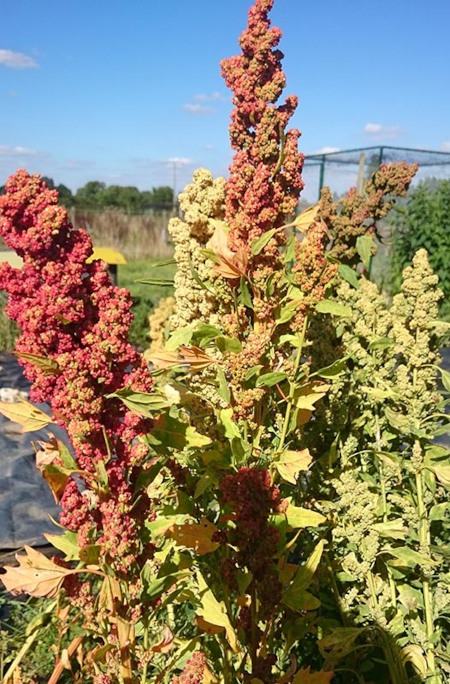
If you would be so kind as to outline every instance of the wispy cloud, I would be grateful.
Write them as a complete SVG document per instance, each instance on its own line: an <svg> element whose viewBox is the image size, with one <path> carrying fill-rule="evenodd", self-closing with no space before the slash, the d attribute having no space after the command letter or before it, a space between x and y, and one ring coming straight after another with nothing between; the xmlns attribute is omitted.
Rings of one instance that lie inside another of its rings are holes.
<svg viewBox="0 0 450 684"><path fill-rule="evenodd" d="M41 157L46 156L46 153L35 149L26 148L21 146L0 146L0 156L5 157Z"/></svg>
<svg viewBox="0 0 450 684"><path fill-rule="evenodd" d="M364 128L364 133L370 137L374 141L392 140L396 139L400 136L401 132L401 128L398 126L388 126L377 123L367 123Z"/></svg>
<svg viewBox="0 0 450 684"><path fill-rule="evenodd" d="M180 167L190 165L194 163L192 159L184 157L172 157L164 161L168 164L171 165L175 165Z"/></svg>
<svg viewBox="0 0 450 684"><path fill-rule="evenodd" d="M38 66L37 62L31 57L23 53L10 50L6 49L0 49L0 64L9 68L20 69L33 68L37 68Z"/></svg>
<svg viewBox="0 0 450 684"><path fill-rule="evenodd" d="M450 152L450 141L445 141L441 144L440 149L440 150L446 152Z"/></svg>
<svg viewBox="0 0 450 684"><path fill-rule="evenodd" d="M197 103L183 103L183 109L191 114L196 115L205 115L210 114L214 112L213 108Z"/></svg>
<svg viewBox="0 0 450 684"><path fill-rule="evenodd" d="M194 95L193 99L198 102L204 102L208 101L211 102L224 101L228 99L227 96L219 92L214 92L210 94L202 93Z"/></svg>
<svg viewBox="0 0 450 684"><path fill-rule="evenodd" d="M325 146L321 148L310 153L308 154L327 154L341 151L339 147L329 146Z"/></svg>

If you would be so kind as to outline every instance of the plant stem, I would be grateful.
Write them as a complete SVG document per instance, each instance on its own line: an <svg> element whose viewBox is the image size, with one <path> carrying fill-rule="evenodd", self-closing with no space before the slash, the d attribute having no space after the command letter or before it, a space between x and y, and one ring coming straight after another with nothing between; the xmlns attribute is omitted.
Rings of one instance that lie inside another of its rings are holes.
<svg viewBox="0 0 450 684"><path fill-rule="evenodd" d="M288 397L288 400L285 417L278 447L278 451L282 451L288 431L291 415L295 391L296 387L295 380L300 364L301 360L308 318L306 316L305 318L299 340L299 344L296 356L293 377L292 381L290 383L290 389Z"/></svg>
<svg viewBox="0 0 450 684"><path fill-rule="evenodd" d="M426 650L428 666L432 674L432 684L438 684L441 680L436 671L434 652L434 648L432 645L432 641L434 634L434 624L430 580L427 576L422 576L422 587L424 603L425 620L427 639L428 644ZM420 469L415 475L417 491L418 510L419 522L419 539L422 554L429 548L430 538L429 523L423 495L423 483L422 472Z"/></svg>

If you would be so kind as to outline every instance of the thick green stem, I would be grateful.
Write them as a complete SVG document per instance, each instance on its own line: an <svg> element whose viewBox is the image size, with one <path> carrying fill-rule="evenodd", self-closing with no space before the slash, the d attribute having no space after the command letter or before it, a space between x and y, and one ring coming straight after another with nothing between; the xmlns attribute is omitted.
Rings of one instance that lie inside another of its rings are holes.
<svg viewBox="0 0 450 684"><path fill-rule="evenodd" d="M307 325L307 317L305 317L302 330L299 339L299 343L295 361L293 378L290 384L290 389L288 397L288 400L285 417L278 447L278 451L282 451L286 438L288 432L296 386L295 381L301 361L302 353Z"/></svg>
<svg viewBox="0 0 450 684"><path fill-rule="evenodd" d="M434 624L431 585L430 579L426 576L422 576L422 589L424 602L425 622L427 638L427 647L426 651L428 666L432 674L431 684L439 684L441 679L436 670L434 651L432 643L434 632ZM419 470L416 474L416 480L419 524L419 539L422 554L429 548L430 542L430 530L426 507L424 502L422 470Z"/></svg>

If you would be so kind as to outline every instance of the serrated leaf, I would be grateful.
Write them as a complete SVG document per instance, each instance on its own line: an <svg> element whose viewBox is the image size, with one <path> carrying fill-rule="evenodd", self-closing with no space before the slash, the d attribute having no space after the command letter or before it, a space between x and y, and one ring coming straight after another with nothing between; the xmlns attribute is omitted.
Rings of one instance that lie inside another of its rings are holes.
<svg viewBox="0 0 450 684"><path fill-rule="evenodd" d="M160 445L167 448L172 448L180 451L187 447L200 447L205 446L211 443L211 439L208 437L199 433L194 427L171 416L167 412L156 418L152 429L146 438L150 445L156 447Z"/></svg>
<svg viewBox="0 0 450 684"><path fill-rule="evenodd" d="M349 266L344 264L340 264L338 268L338 273L342 279L343 279L353 286L355 288L359 288L359 281L358 276L355 270Z"/></svg>
<svg viewBox="0 0 450 684"><path fill-rule="evenodd" d="M26 400L19 398L19 400L12 403L8 402L0 402L0 413L12 421L22 426L22 432L32 432L43 428L54 422L48 415Z"/></svg>
<svg viewBox="0 0 450 684"><path fill-rule="evenodd" d="M25 593L35 597L43 597L52 598L57 595L65 578L75 572L71 569L62 567L47 559L45 555L28 546L24 546L26 555L16 555L16 558L19 563L19 567L4 566L6 572L0 576L1 580L8 591L14 595L18 595Z"/></svg>
<svg viewBox="0 0 450 684"><path fill-rule="evenodd" d="M304 233L308 230L312 223L316 220L319 210L319 204L316 204L307 208L297 216L291 225L295 226L297 230Z"/></svg>
<svg viewBox="0 0 450 684"><path fill-rule="evenodd" d="M325 299L317 303L315 309L320 313L326 314L330 314L341 317L351 317L352 313L350 308L338 302L330 300Z"/></svg>
<svg viewBox="0 0 450 684"><path fill-rule="evenodd" d="M77 533L69 530L67 530L63 535L56 535L45 533L43 535L51 545L60 550L66 554L65 560L67 561L78 560L80 548L78 545L78 538Z"/></svg>
<svg viewBox="0 0 450 684"><path fill-rule="evenodd" d="M300 451L295 451L289 450L282 453L278 461L275 462L275 466L281 477L292 484L296 484L297 478L299 472L308 470L309 466L313 460L308 449L305 449Z"/></svg>

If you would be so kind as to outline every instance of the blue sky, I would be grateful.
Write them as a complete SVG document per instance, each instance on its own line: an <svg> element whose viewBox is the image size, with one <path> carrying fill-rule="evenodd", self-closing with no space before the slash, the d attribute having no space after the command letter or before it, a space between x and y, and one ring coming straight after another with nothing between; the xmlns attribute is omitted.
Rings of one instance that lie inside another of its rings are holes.
<svg viewBox="0 0 450 684"><path fill-rule="evenodd" d="M237 38L245 26L250 0L114 0L76 0L58 1L17 0L3 4L0 31L0 185L17 167L41 172L75 190L89 180L136 185L141 189L173 183L173 163L176 159L178 189L187 182L196 166L208 167L216 174L226 174L231 158L227 131L231 105L230 96L220 76L220 59L238 53ZM308 152L382 144L450 151L450 2L446 0L276 0L271 20L284 31L281 45L288 82L286 93L295 92L301 99L293 124L302 130L301 150Z"/></svg>

